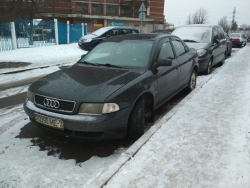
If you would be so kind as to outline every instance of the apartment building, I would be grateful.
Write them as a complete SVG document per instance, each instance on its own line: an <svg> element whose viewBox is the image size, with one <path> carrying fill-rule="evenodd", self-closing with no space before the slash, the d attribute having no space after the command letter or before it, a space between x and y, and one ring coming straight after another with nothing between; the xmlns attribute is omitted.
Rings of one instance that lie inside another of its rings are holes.
<svg viewBox="0 0 250 188"><path fill-rule="evenodd" d="M146 33L156 29L163 29L164 25L164 0L59 0L44 0L44 7L43 12L38 16L46 20L51 20L55 18L60 22L64 22L69 21L74 24L87 23L88 25L88 32L91 32L101 27L106 26L114 25L115 26L131 26L139 29ZM145 19L141 20L139 17L139 9L143 2L145 6Z"/></svg>

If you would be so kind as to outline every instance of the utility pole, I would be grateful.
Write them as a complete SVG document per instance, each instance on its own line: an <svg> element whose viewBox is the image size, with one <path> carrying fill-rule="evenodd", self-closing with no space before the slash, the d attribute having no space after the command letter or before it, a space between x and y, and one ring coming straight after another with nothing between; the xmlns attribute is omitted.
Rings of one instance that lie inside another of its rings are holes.
<svg viewBox="0 0 250 188"><path fill-rule="evenodd" d="M146 9L144 3L142 3L139 9L139 17L141 21L141 28L140 33L142 33L142 19L143 21L146 17L146 13L145 15Z"/></svg>
<svg viewBox="0 0 250 188"><path fill-rule="evenodd" d="M236 7L234 7L233 15L232 18L232 22L231 27L232 29L235 21Z"/></svg>

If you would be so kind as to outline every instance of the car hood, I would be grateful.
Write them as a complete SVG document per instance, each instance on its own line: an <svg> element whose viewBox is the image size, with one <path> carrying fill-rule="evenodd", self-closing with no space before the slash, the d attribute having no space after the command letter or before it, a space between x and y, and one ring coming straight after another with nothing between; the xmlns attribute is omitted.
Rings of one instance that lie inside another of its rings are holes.
<svg viewBox="0 0 250 188"><path fill-rule="evenodd" d="M198 43L184 42L191 48L193 48L197 50L199 49L203 49L201 48L206 49L208 47L209 43Z"/></svg>
<svg viewBox="0 0 250 188"><path fill-rule="evenodd" d="M136 72L131 70L125 69L121 69L89 66L78 63L77 64L68 69L58 71L49 75L48 75L32 84L29 89L31 91L37 94L50 97L68 100L72 100L78 102L103 102L113 93L129 82L133 80L142 74L142 72Z"/></svg>

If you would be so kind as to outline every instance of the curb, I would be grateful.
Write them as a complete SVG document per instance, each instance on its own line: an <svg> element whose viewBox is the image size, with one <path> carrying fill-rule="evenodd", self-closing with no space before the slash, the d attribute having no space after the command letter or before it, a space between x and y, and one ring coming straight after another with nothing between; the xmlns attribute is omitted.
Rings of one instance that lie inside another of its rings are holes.
<svg viewBox="0 0 250 188"><path fill-rule="evenodd" d="M48 74L43 74L45 75L40 75L36 77L25 79L20 80L13 82L8 82L1 84L0 85L0 91L2 90L9 89L15 87L21 86L33 83L35 81L47 75Z"/></svg>

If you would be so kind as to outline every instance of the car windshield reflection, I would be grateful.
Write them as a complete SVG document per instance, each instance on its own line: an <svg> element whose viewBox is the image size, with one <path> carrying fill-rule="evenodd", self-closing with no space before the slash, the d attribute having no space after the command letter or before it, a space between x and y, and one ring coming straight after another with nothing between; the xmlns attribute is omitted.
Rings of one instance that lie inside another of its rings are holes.
<svg viewBox="0 0 250 188"><path fill-rule="evenodd" d="M185 42L189 42L191 41L204 43L211 42L212 30L211 28L205 27L191 27L193 28L187 27L181 27L174 30L172 34L179 36L180 38L186 40L190 40Z"/></svg>
<svg viewBox="0 0 250 188"><path fill-rule="evenodd" d="M88 62L88 64L90 64L102 66L122 68L144 68L148 67L148 63L151 50L153 43L152 41L129 40L125 40L121 42L105 42L100 44L80 60L81 63Z"/></svg>

